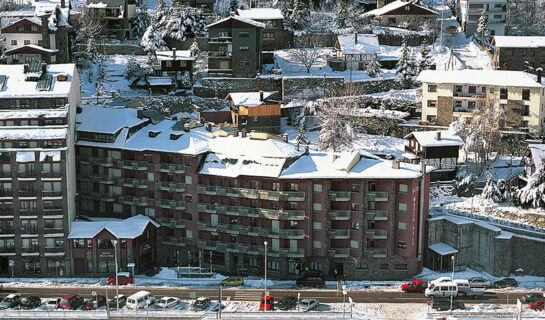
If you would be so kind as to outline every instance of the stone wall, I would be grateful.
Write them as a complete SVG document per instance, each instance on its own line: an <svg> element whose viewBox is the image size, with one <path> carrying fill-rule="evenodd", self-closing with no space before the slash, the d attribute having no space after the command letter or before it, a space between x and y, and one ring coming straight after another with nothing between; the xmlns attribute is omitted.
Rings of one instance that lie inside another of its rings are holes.
<svg viewBox="0 0 545 320"><path fill-rule="evenodd" d="M124 55L144 55L146 54L142 47L138 45L134 44L104 44L106 45L99 44L98 48L101 52L107 55L123 54ZM76 44L74 50L74 51L78 52L82 52L85 48L85 44Z"/></svg>
<svg viewBox="0 0 545 320"><path fill-rule="evenodd" d="M284 102L296 99L315 99L324 97L324 93L335 92L343 88L344 84L344 78L340 77L326 77L326 78L318 76L298 77L282 77L282 99Z"/></svg>
<svg viewBox="0 0 545 320"><path fill-rule="evenodd" d="M196 96L208 98L216 97L222 99L226 97L231 92L256 92L260 90L265 91L282 91L282 80L278 78L267 77L265 78L259 78L259 81L255 78L202 78L200 86L194 86L193 91Z"/></svg>
<svg viewBox="0 0 545 320"><path fill-rule="evenodd" d="M389 91L393 89L398 90L404 88L400 84L397 78L390 78L388 79L374 79L359 81L354 81L353 84L360 94L368 94L381 92L385 92Z"/></svg>
<svg viewBox="0 0 545 320"><path fill-rule="evenodd" d="M438 97L437 106L437 124L443 126L448 126L452 122L453 116L453 110L452 106L453 98L451 97L444 96L440 96Z"/></svg>

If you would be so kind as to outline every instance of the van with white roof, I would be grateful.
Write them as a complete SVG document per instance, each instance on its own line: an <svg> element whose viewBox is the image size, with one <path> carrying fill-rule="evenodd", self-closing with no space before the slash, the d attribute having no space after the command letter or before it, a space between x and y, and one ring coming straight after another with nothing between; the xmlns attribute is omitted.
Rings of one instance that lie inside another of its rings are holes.
<svg viewBox="0 0 545 320"><path fill-rule="evenodd" d="M146 291L140 291L132 295L127 298L126 307L130 309L140 309L147 308L147 307L155 302L155 298L150 292Z"/></svg>
<svg viewBox="0 0 545 320"><path fill-rule="evenodd" d="M425 291L425 296L429 298L448 297L456 297L458 293L458 290L456 282L450 281L451 282L446 282L432 283Z"/></svg>

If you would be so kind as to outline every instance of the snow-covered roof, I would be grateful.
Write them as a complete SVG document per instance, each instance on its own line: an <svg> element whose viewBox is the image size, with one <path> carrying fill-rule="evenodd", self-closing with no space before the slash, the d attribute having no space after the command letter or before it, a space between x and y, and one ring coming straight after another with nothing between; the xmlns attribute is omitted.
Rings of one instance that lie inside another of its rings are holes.
<svg viewBox="0 0 545 320"><path fill-rule="evenodd" d="M7 79L3 88L0 88L0 99L11 98L28 98L26 97L43 98L68 97L71 89L71 83L75 72L77 72L75 64L47 64L47 73L53 77L49 91L39 91L36 87L36 81L25 81L24 66L23 64L13 64L11 65L0 65L0 75L6 75ZM66 81L57 81L55 77L62 74L68 77Z"/></svg>
<svg viewBox="0 0 545 320"><path fill-rule="evenodd" d="M151 224L158 228L160 225L152 219L146 216L141 215L137 215L123 220L117 221L105 220L107 221L74 221L71 225L71 230L68 236L69 239L92 238L102 231L105 230L109 231L112 235L119 239L133 239L141 236L150 223Z"/></svg>
<svg viewBox="0 0 545 320"><path fill-rule="evenodd" d="M367 34L358 34L357 37L357 42L355 38L356 34L344 34L338 35L338 39L343 55L365 54L380 53L380 47L377 35Z"/></svg>
<svg viewBox="0 0 545 320"><path fill-rule="evenodd" d="M41 162L46 161L60 161L61 159L61 152L58 150L54 151L41 151L40 154L40 160Z"/></svg>
<svg viewBox="0 0 545 320"><path fill-rule="evenodd" d="M534 163L536 171L541 169L543 166L545 159L545 144L531 144L527 147L529 147L531 153L532 159Z"/></svg>
<svg viewBox="0 0 545 320"><path fill-rule="evenodd" d="M35 160L35 152L31 151L18 151L16 154L16 162L34 162Z"/></svg>
<svg viewBox="0 0 545 320"><path fill-rule="evenodd" d="M435 131L418 131L412 132L405 137L406 140L414 136L415 138L421 146L426 147L457 146L461 146L465 143L460 137L453 132L449 130L439 130ZM439 134L440 139L437 139Z"/></svg>
<svg viewBox="0 0 545 320"><path fill-rule="evenodd" d="M260 99L260 92L237 92L235 93L229 93L226 99L231 99L234 105L239 106L247 106L249 107L263 105L269 97L278 92L263 92L263 100Z"/></svg>
<svg viewBox="0 0 545 320"><path fill-rule="evenodd" d="M35 127L23 126L15 126L11 127L0 127L0 140L42 140L61 139L65 139L68 132L66 128L51 128L39 126Z"/></svg>
<svg viewBox="0 0 545 320"><path fill-rule="evenodd" d="M222 23L230 20L231 19L237 20L237 21L251 25L261 28L265 28L265 24L258 22L254 20L234 15L236 16L231 16L220 20L210 24L205 27L205 29L215 26Z"/></svg>
<svg viewBox="0 0 545 320"><path fill-rule="evenodd" d="M31 110L17 111L8 111L4 110L0 111L0 120L19 119L26 119L49 118L64 118L68 115L66 110L35 110L29 109Z"/></svg>
<svg viewBox="0 0 545 320"><path fill-rule="evenodd" d="M412 179L420 177L422 174L418 165L409 164L401 162L399 169L393 169L392 165L392 161L377 158L361 151L359 159L351 168L342 168L349 160L330 153L317 152L313 152L308 155L304 155L298 159L288 168L282 172L280 178L285 179L383 179ZM337 163L338 161L343 163Z"/></svg>
<svg viewBox="0 0 545 320"><path fill-rule="evenodd" d="M130 108L108 108L100 106L88 105L82 105L82 112L77 115L76 121L78 124L76 130L80 132L88 132L113 134L125 127L130 128L148 121L148 119L139 119L137 116L137 110Z"/></svg>
<svg viewBox="0 0 545 320"><path fill-rule="evenodd" d="M189 50L176 50L175 53L176 51L175 57L173 51L157 51L156 54L157 58L159 61L166 60L195 60L195 57L191 56L191 54Z"/></svg>
<svg viewBox="0 0 545 320"><path fill-rule="evenodd" d="M412 2L408 1L399 0L392 2L380 8L373 10L370 11L362 15L363 17L374 16L379 16L386 15L390 12L398 9L403 7L407 5L412 5L417 7L421 9L422 10L427 12L427 15L436 15L436 12L432 10L416 4Z"/></svg>
<svg viewBox="0 0 545 320"><path fill-rule="evenodd" d="M9 55L15 52L26 49L31 49L42 52L51 54L60 51L57 49L49 49L33 44L28 44L30 45L25 45L18 47L13 48L5 51L5 54Z"/></svg>
<svg viewBox="0 0 545 320"><path fill-rule="evenodd" d="M545 47L545 36L494 36L493 43L496 47L500 48L504 47L509 48L541 48Z"/></svg>
<svg viewBox="0 0 545 320"><path fill-rule="evenodd" d="M170 86L174 83L172 83L172 78L170 77L149 77L149 85L152 86Z"/></svg>
<svg viewBox="0 0 545 320"><path fill-rule="evenodd" d="M250 19L255 20L268 20L285 19L280 9L268 8L253 8L251 9L238 9L236 12L239 16Z"/></svg>
<svg viewBox="0 0 545 320"><path fill-rule="evenodd" d="M31 22L40 26L42 25L41 20L40 18L34 17L25 17L21 18L17 17L18 18L3 18L2 21L1 27L3 29L21 21L26 20Z"/></svg>
<svg viewBox="0 0 545 320"><path fill-rule="evenodd" d="M87 0L86 6L89 8L115 8L124 7L126 3L126 0Z"/></svg>
<svg viewBox="0 0 545 320"><path fill-rule="evenodd" d="M463 70L427 70L423 71L418 75L417 80L423 83L446 84L473 85L482 85L507 87L541 88L545 86L537 82L533 76L525 72L521 71L493 70L472 70L467 69Z"/></svg>
<svg viewBox="0 0 545 320"><path fill-rule="evenodd" d="M458 253L458 250L444 243L437 243L432 245L431 246L430 244L428 248L433 251L437 253L442 256L451 254Z"/></svg>

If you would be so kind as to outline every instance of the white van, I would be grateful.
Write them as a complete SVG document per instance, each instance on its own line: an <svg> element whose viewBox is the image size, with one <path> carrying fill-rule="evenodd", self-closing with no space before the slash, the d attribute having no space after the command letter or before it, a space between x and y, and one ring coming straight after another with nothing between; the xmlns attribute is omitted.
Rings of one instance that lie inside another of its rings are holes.
<svg viewBox="0 0 545 320"><path fill-rule="evenodd" d="M150 292L146 291L140 291L132 295L127 298L126 307L130 309L142 309L147 307L155 302L155 298Z"/></svg>
<svg viewBox="0 0 545 320"><path fill-rule="evenodd" d="M425 291L425 296L429 298L444 297L456 297L458 292L457 284L454 282L443 282L439 283L432 283Z"/></svg>
<svg viewBox="0 0 545 320"><path fill-rule="evenodd" d="M456 279L453 281L457 284L458 292L459 295L463 295L470 291L470 287L469 282L468 280L460 279Z"/></svg>

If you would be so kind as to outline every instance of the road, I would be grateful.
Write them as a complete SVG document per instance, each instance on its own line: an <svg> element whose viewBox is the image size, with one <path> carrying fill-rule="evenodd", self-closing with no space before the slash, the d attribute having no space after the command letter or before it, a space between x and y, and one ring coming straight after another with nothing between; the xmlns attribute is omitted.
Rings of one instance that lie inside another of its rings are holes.
<svg viewBox="0 0 545 320"><path fill-rule="evenodd" d="M7 286L1 291L2 295L18 292L24 296L38 296L42 298L59 297L74 293L81 295L85 298L90 297L94 290L100 295L106 295L106 289L110 298L115 296L115 287L100 286L83 288L77 287L11 287ZM426 303L427 300L422 293L407 293L392 291L381 291L363 290L361 291L349 291L348 296L352 298L355 303ZM219 289L203 289L160 287L145 288L141 287L125 287L119 286L119 292L128 296L140 290L147 290L151 292L157 297L172 296L187 300L202 296L209 297L214 300L218 299ZM342 303L343 295L339 291L331 290L322 290L306 289L298 290L274 289L268 291L273 296L279 298L288 295L296 296L300 292L302 298L316 298L325 303ZM516 304L516 299L526 293L520 291L508 293L506 291L496 292L488 291L481 299L458 299L467 304L487 303L494 304ZM222 299L229 301L259 301L263 290L255 289L245 289L233 288L223 290Z"/></svg>

